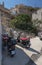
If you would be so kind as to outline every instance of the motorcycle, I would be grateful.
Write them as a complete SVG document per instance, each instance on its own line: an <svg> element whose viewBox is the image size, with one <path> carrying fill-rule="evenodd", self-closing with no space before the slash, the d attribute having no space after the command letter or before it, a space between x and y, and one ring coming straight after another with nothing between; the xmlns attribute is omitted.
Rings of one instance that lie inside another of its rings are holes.
<svg viewBox="0 0 42 65"><path fill-rule="evenodd" d="M28 38L20 38L20 41L23 46L24 44L24 47L29 48L30 48L31 44L30 43L30 39Z"/></svg>
<svg viewBox="0 0 42 65"><path fill-rule="evenodd" d="M17 45L17 41L15 39L11 39L11 40L8 44L8 52L11 57L12 57L16 54L15 47L16 43Z"/></svg>
<svg viewBox="0 0 42 65"><path fill-rule="evenodd" d="M3 33L2 38L3 43L2 44L4 50L7 46L8 40L8 34L4 34Z"/></svg>
<svg viewBox="0 0 42 65"><path fill-rule="evenodd" d="M16 51L15 50L15 46L13 44L9 49L9 51L8 52L11 57L13 57L15 55Z"/></svg>

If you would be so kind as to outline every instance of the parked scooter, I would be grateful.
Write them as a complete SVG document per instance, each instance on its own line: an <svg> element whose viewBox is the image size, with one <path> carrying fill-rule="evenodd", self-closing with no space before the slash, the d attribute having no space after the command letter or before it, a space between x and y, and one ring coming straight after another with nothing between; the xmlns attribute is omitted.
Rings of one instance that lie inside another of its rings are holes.
<svg viewBox="0 0 42 65"><path fill-rule="evenodd" d="M16 53L15 46L17 43L17 41L15 39L11 38L10 42L8 44L8 52L11 57L13 57L15 54Z"/></svg>
<svg viewBox="0 0 42 65"><path fill-rule="evenodd" d="M4 34L2 34L2 39L3 43L2 44L4 50L7 46L8 40L8 34L6 33Z"/></svg>
<svg viewBox="0 0 42 65"><path fill-rule="evenodd" d="M30 43L30 39L28 38L20 38L21 42L22 45L27 48L30 48L31 44Z"/></svg>
<svg viewBox="0 0 42 65"><path fill-rule="evenodd" d="M11 46L8 51L9 54L12 58L14 56L16 52L15 49L15 45L11 45Z"/></svg>

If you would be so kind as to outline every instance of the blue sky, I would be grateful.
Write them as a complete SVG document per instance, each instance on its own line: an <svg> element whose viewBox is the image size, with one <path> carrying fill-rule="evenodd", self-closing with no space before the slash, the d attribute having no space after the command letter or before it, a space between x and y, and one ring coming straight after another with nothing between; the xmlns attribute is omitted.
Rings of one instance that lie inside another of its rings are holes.
<svg viewBox="0 0 42 65"><path fill-rule="evenodd" d="M24 4L28 6L38 7L42 7L42 0L4 0L0 0L0 4L1 3L4 1L5 5L6 8L10 8L13 7L18 4Z"/></svg>

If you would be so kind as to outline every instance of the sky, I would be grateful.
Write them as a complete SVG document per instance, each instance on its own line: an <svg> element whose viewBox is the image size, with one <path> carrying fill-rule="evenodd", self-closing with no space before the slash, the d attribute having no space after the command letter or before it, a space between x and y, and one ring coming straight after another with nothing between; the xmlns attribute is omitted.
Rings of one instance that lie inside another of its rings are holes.
<svg viewBox="0 0 42 65"><path fill-rule="evenodd" d="M5 7L10 9L11 8L16 6L14 5L23 4L28 6L37 7L42 7L42 0L4 0L0 0L0 4L1 3L4 1Z"/></svg>

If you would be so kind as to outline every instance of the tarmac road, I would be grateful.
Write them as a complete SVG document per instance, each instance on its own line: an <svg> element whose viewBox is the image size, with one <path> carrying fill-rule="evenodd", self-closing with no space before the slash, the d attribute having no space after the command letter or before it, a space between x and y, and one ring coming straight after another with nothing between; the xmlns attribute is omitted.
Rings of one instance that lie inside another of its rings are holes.
<svg viewBox="0 0 42 65"><path fill-rule="evenodd" d="M42 41L37 37L31 39L30 41L31 41L31 48L29 49L23 48L21 45L16 45L16 55L12 58L10 56L8 56L8 54L7 54L7 50L6 50L3 52L3 65L38 65L37 63L39 63L39 65L41 65L41 63L38 62L38 60L40 57L38 57L38 59L35 61L33 60L33 58L30 57L34 54L35 56L34 57L37 56L37 54L39 54L42 47ZM31 59L33 60L33 62L31 62ZM33 64L30 64L30 62ZM36 55L35 54L36 54ZM28 64L29 63L29 64Z"/></svg>

